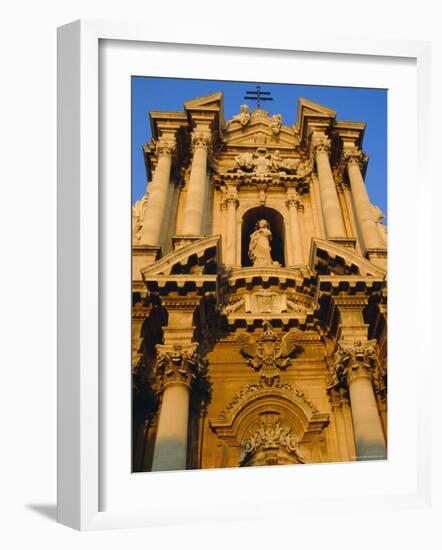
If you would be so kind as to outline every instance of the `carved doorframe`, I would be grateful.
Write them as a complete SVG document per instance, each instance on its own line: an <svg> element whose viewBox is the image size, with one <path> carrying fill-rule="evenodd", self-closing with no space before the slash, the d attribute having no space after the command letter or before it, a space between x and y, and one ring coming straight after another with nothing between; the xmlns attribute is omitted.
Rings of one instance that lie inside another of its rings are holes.
<svg viewBox="0 0 442 550"><path fill-rule="evenodd" d="M316 406L310 401L303 391L289 384L284 384L270 387L260 384L249 384L236 394L223 411L215 418L209 419L210 427L219 438L225 457L224 466L234 467L239 465L290 464L309 462L303 455L303 447L316 440L329 422L329 413L320 413Z"/></svg>

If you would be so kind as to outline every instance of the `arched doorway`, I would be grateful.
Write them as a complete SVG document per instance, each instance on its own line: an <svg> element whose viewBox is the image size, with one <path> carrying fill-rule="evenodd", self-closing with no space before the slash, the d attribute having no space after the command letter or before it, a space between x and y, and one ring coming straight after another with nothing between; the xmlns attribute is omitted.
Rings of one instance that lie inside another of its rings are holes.
<svg viewBox="0 0 442 550"><path fill-rule="evenodd" d="M273 260L278 262L282 266L286 265L285 256L285 237L284 220L281 214L276 210L272 208L263 206L259 206L249 210L244 214L242 222L241 247L241 265L244 267L251 267L252 263L248 254L250 235L255 231L258 220L265 219L270 225L270 229L272 233L271 250L271 255Z"/></svg>

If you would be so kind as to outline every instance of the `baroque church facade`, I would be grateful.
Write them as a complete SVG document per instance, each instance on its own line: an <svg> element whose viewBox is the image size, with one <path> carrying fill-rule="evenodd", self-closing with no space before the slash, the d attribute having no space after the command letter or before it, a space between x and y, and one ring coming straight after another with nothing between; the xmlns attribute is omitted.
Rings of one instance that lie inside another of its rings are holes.
<svg viewBox="0 0 442 550"><path fill-rule="evenodd" d="M133 261L132 354L133 407L133 471L150 471L385 459L387 455L387 237L381 211L371 203L363 178L368 160L363 149L364 123L337 120L335 110L299 98L296 125L287 127L281 117L244 105L230 121L224 120L222 92L187 101L182 112L150 111L153 138L143 149L149 183L146 194L133 206L132 257Z"/></svg>

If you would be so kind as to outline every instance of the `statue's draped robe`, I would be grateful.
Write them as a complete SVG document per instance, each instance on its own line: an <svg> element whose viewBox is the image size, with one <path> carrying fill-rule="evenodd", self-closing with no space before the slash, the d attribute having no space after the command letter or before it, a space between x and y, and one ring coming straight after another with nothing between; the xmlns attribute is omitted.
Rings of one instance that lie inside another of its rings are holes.
<svg viewBox="0 0 442 550"><path fill-rule="evenodd" d="M271 253L270 241L272 235L270 230L266 228L260 228L252 233L250 237L249 252L249 257L252 261L254 266L269 266L273 264Z"/></svg>

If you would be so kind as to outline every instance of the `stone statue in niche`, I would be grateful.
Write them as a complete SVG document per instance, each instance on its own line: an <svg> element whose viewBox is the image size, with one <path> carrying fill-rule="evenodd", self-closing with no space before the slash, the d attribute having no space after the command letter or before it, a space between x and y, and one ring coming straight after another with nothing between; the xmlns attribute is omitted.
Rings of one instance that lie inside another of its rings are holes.
<svg viewBox="0 0 442 550"><path fill-rule="evenodd" d="M249 250L249 257L252 262L254 267L274 266L273 265L279 266L279 263L272 260L271 253L271 247L270 243L272 238L272 235L268 221L264 219L262 219L257 222L255 231L250 235Z"/></svg>

